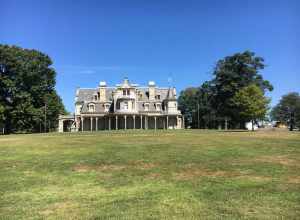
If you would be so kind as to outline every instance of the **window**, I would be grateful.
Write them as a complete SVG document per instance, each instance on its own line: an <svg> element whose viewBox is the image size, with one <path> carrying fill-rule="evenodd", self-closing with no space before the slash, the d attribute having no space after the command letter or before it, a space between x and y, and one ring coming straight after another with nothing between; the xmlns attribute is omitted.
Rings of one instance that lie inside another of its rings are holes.
<svg viewBox="0 0 300 220"><path fill-rule="evenodd" d="M144 109L145 111L149 111L149 103L145 103L144 105Z"/></svg>
<svg viewBox="0 0 300 220"><path fill-rule="evenodd" d="M160 100L160 95L156 95L155 99L156 98L158 100Z"/></svg>
<svg viewBox="0 0 300 220"><path fill-rule="evenodd" d="M105 104L104 107L105 112L108 112L109 110L110 105L109 104Z"/></svg>
<svg viewBox="0 0 300 220"><path fill-rule="evenodd" d="M123 89L123 95L125 96L129 96L130 94L130 90L128 89Z"/></svg>
<svg viewBox="0 0 300 220"><path fill-rule="evenodd" d="M123 104L123 108L124 110L128 110L128 102L124 102Z"/></svg>
<svg viewBox="0 0 300 220"><path fill-rule="evenodd" d="M159 111L161 110L161 105L162 104L158 103L156 105L156 110Z"/></svg>
<svg viewBox="0 0 300 220"><path fill-rule="evenodd" d="M94 97L95 102L96 101L97 101L98 98L96 94Z"/></svg>
<svg viewBox="0 0 300 220"><path fill-rule="evenodd" d="M88 107L88 111L90 112L94 112L95 110L95 105L93 104L89 104Z"/></svg>

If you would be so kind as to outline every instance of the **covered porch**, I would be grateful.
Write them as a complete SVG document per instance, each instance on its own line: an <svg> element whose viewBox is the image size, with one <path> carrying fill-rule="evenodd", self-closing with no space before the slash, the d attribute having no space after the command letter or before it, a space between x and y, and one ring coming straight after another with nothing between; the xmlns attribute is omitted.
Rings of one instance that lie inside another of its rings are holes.
<svg viewBox="0 0 300 220"><path fill-rule="evenodd" d="M143 114L145 115L121 114L112 114L108 115L82 115L78 117L76 121L77 125L77 131L98 131L102 130L137 129L179 129L184 127L183 120L184 122L182 115L149 115Z"/></svg>

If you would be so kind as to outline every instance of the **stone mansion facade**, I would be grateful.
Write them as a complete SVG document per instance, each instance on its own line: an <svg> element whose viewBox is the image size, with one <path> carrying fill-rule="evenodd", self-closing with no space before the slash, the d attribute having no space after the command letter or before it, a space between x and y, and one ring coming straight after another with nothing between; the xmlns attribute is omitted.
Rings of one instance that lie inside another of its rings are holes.
<svg viewBox="0 0 300 220"><path fill-rule="evenodd" d="M184 120L182 115L178 108L176 92L175 88L158 88L153 81L150 81L147 87L141 87L136 84L131 84L126 77L123 82L113 87L108 86L102 81L97 88L86 89L82 88L77 89L75 101L75 114L67 116L62 114L59 118L59 132L70 131L90 131L128 129L179 129L184 127Z"/></svg>

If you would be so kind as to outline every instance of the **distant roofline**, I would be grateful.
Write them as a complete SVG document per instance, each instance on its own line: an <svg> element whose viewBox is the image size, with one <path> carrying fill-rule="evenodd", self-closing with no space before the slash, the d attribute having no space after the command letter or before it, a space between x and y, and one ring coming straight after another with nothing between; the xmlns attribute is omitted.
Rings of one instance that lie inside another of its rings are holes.
<svg viewBox="0 0 300 220"><path fill-rule="evenodd" d="M101 87L87 88L79 88L81 87L77 88L77 90L95 90L100 88ZM117 89L118 87L111 86L107 86L103 88L113 89ZM147 86L137 86L139 87L134 87L138 89L140 88L143 89L150 88ZM163 89L167 90L171 88L169 87L154 87L158 89ZM172 88L174 88L173 86Z"/></svg>

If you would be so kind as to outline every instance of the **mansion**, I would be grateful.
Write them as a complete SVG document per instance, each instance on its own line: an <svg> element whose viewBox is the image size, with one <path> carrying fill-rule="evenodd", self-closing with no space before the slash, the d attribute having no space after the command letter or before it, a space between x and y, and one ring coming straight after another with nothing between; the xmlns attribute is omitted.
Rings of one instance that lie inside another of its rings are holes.
<svg viewBox="0 0 300 220"><path fill-rule="evenodd" d="M184 120L182 115L178 108L176 92L176 88L161 88L156 86L155 82L150 81L146 87L142 87L132 83L125 77L122 83L112 87L107 86L106 82L100 82L98 88L79 88L76 90L75 105L75 111L74 115L61 115L59 118L59 132L70 131L90 131L107 130L130 129L179 129L184 127Z"/></svg>

